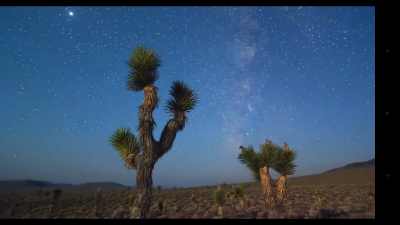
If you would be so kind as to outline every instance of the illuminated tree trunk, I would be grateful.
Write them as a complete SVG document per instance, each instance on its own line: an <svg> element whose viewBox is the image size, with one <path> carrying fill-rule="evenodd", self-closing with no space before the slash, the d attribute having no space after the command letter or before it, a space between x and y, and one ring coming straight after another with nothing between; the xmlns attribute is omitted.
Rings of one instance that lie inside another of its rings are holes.
<svg viewBox="0 0 400 225"><path fill-rule="evenodd" d="M283 175L281 175L276 184L276 201L278 206L282 206L281 205L286 194L286 189L287 177Z"/></svg>
<svg viewBox="0 0 400 225"><path fill-rule="evenodd" d="M261 185L262 185L265 198L266 206L269 212L269 218L273 218L277 217L276 200L274 194L275 194L274 191L272 184L271 178L269 172L268 167L263 167L259 170L260 172Z"/></svg>

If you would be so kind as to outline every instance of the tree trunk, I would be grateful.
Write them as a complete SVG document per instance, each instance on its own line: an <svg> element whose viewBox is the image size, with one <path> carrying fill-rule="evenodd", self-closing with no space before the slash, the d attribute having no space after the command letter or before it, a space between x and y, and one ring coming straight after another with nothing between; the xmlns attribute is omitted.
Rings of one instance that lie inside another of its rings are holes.
<svg viewBox="0 0 400 225"><path fill-rule="evenodd" d="M242 200L241 198L240 203L244 212L246 212L246 204L243 198Z"/></svg>
<svg viewBox="0 0 400 225"><path fill-rule="evenodd" d="M279 206L281 205L286 194L286 189L287 177L283 175L281 175L276 184L276 201Z"/></svg>
<svg viewBox="0 0 400 225"><path fill-rule="evenodd" d="M218 206L218 214L222 220L224 217L224 211L223 206Z"/></svg>
<svg viewBox="0 0 400 225"><path fill-rule="evenodd" d="M274 194L275 194L273 190L271 178L269 172L268 167L263 167L259 170L260 174L261 184L262 185L265 198L265 203L266 201L267 206L266 206L269 211L269 215L271 215L271 217L275 217L276 213L277 215L276 208L276 202Z"/></svg>
<svg viewBox="0 0 400 225"><path fill-rule="evenodd" d="M153 184L152 177L152 173L156 160L152 160L148 158L143 157L137 166L137 174L136 178L137 192L137 196L135 201L133 207L131 214L131 219L145 219L148 212L149 212L150 208L152 193L152 188Z"/></svg>

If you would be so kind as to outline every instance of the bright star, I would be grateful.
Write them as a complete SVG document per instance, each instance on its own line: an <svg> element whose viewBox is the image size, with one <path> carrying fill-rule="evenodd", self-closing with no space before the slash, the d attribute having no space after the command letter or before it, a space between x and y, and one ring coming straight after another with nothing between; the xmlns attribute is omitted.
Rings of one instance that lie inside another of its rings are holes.
<svg viewBox="0 0 400 225"><path fill-rule="evenodd" d="M73 12L69 12L69 15L72 16L75 14Z"/></svg>

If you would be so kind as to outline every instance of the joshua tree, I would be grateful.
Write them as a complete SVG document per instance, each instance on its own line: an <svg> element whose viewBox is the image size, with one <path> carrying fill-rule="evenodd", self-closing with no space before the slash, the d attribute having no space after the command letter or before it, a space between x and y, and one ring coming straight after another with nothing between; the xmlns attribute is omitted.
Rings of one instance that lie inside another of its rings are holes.
<svg viewBox="0 0 400 225"><path fill-rule="evenodd" d="M177 190L176 187L173 187L173 190L176 191Z"/></svg>
<svg viewBox="0 0 400 225"><path fill-rule="evenodd" d="M153 131L156 124L153 117L153 112L158 105L160 99L157 92L158 88L154 85L159 77L158 69L161 65L161 60L156 52L144 47L138 47L132 54L127 64L130 71L126 83L127 89L134 92L144 91L144 99L139 109L138 117L139 121L137 129L139 138L134 135L129 128L121 128L116 130L110 138L110 142L113 148L115 148L122 157L128 169L136 169L137 198L134 203L131 218L145 218L150 208L150 202L152 194L152 172L157 161L171 149L174 141L178 132L183 131L188 121L188 113L192 111L197 104L198 100L196 93L187 85L182 81L174 81L171 86L169 91L170 97L166 103L165 109L169 114L172 117L163 128L159 141L156 141L153 135Z"/></svg>
<svg viewBox="0 0 400 225"><path fill-rule="evenodd" d="M322 204L323 194L320 190L316 189L315 192L316 197L317 197L320 204Z"/></svg>
<svg viewBox="0 0 400 225"><path fill-rule="evenodd" d="M162 211L164 207L164 201L162 198L158 200L157 205L158 208L160 213L162 213Z"/></svg>
<svg viewBox="0 0 400 225"><path fill-rule="evenodd" d="M168 211L168 201L166 200L164 200L164 207L166 214Z"/></svg>
<svg viewBox="0 0 400 225"><path fill-rule="evenodd" d="M58 204L60 197L61 199L62 190L60 189L53 189L52 192L52 200L50 210L50 212L53 212L56 208Z"/></svg>
<svg viewBox="0 0 400 225"><path fill-rule="evenodd" d="M215 192L214 199L215 203L218 207L218 213L222 219L224 216L224 209L223 207L226 201L226 195L225 191L221 189L217 189Z"/></svg>
<svg viewBox="0 0 400 225"><path fill-rule="evenodd" d="M286 193L286 188L287 176L294 174L296 166L294 162L297 155L295 151L290 149L286 143L283 148L277 145L272 143L267 139L265 144L260 145L260 152L255 152L252 146L245 147L241 146L241 152L238 157L239 162L247 166L252 172L254 179L260 182L263 188L266 205L270 213L270 217L273 218L279 209L284 197ZM269 170L270 169L274 170L281 175L280 176L277 182L273 185Z"/></svg>
<svg viewBox="0 0 400 225"><path fill-rule="evenodd" d="M100 189L99 187L95 192L94 197L94 214L97 215L98 210L101 200L101 196L102 198L101 194Z"/></svg>
<svg viewBox="0 0 400 225"><path fill-rule="evenodd" d="M135 196L132 194L131 194L128 199L128 201L129 209L132 210L134 201L135 200Z"/></svg>
<svg viewBox="0 0 400 225"><path fill-rule="evenodd" d="M157 187L158 192L159 191L163 190L162 189L162 188L159 184Z"/></svg>
<svg viewBox="0 0 400 225"><path fill-rule="evenodd" d="M191 201L192 201L196 209L197 212L198 210L198 201L196 195L193 194L191 197Z"/></svg>
<svg viewBox="0 0 400 225"><path fill-rule="evenodd" d="M236 184L238 185L234 186L233 191L238 199L240 200L240 204L244 212L245 210L246 212L245 196L244 197L245 191L245 186L242 184Z"/></svg>

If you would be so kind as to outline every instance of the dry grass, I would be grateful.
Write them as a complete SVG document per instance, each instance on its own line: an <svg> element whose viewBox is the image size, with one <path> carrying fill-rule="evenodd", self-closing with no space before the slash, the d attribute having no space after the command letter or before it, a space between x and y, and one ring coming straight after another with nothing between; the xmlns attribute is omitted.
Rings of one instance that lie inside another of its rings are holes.
<svg viewBox="0 0 400 225"><path fill-rule="evenodd" d="M375 192L375 182L354 182L348 183L332 183L326 182L318 184L293 184L289 186L281 218L375 218L375 199L369 195ZM64 192L57 208L53 213L49 214L49 209L51 201L51 197L40 196L36 193L26 194L15 194L12 200L10 194L0 196L0 218L102 218L125 217L129 215L128 196L135 191L122 193L121 190L103 192L97 216L94 212L94 189L93 192L75 193ZM195 219L206 218L218 218L218 211L213 199L214 188L191 188L187 189L153 191L154 195L149 218L167 218L176 219L191 218ZM237 218L267 218L261 188L254 185L246 190L247 208L245 213L238 203L235 209L229 200L225 206L225 216L232 219ZM156 203L161 198L165 199L167 204L162 213L158 211ZM314 193L317 187L323 194L323 200L320 204ZM191 200L192 194L196 194L199 204L198 212ZM229 190L231 185L227 185L224 189ZM117 216L112 214L118 214L117 209L121 215Z"/></svg>

